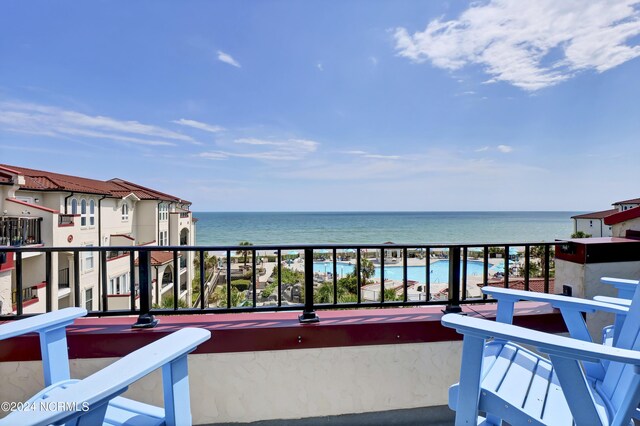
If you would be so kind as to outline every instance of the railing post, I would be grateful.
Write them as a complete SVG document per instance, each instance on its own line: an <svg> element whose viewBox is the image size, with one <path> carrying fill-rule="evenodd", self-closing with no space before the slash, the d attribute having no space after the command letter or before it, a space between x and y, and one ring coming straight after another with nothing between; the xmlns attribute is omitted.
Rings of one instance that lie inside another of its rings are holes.
<svg viewBox="0 0 640 426"><path fill-rule="evenodd" d="M313 290L313 249L304 249L305 257L305 280L304 284L305 292L305 296L304 309L302 315L298 316L301 323L310 323L319 322L319 318L314 311Z"/></svg>
<svg viewBox="0 0 640 426"><path fill-rule="evenodd" d="M150 251L140 251L138 256L139 266L139 278L140 300L140 314L136 323L131 328L151 328L156 326L158 322L150 312L151 286L151 268Z"/></svg>
<svg viewBox="0 0 640 426"><path fill-rule="evenodd" d="M443 311L446 313L461 313L462 311L460 304L460 269L461 251L459 246L449 247L449 284L448 291L449 297L448 304Z"/></svg>

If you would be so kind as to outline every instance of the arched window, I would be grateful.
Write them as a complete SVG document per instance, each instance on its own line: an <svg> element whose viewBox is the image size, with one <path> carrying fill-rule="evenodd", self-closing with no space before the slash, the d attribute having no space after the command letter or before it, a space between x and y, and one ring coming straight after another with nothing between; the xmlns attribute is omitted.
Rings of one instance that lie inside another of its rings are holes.
<svg viewBox="0 0 640 426"><path fill-rule="evenodd" d="M78 203L76 199L75 198L71 200L71 214L78 214Z"/></svg>
<svg viewBox="0 0 640 426"><path fill-rule="evenodd" d="M81 222L81 226L86 226L87 224L87 203L85 199L82 199L80 205Z"/></svg>
<svg viewBox="0 0 640 426"><path fill-rule="evenodd" d="M122 204L121 213L122 220L124 221L128 220L129 216L129 208L127 203L126 202Z"/></svg>
<svg viewBox="0 0 640 426"><path fill-rule="evenodd" d="M89 225L91 226L95 226L95 202L92 198L89 203Z"/></svg>

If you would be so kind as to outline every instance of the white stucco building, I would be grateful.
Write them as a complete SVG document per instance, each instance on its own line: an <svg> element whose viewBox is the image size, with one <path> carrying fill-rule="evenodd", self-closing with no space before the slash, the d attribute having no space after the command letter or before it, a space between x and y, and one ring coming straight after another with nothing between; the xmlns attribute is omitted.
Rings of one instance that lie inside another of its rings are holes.
<svg viewBox="0 0 640 426"><path fill-rule="evenodd" d="M195 225L188 201L120 179L103 181L7 165L0 165L0 246L88 247L107 246L163 246L193 245L195 241ZM51 262L52 309L73 306L77 298L79 305L89 310L101 309L101 289L102 263L98 252L80 252L75 263L73 252L52 253ZM173 294L173 284L179 285L179 297L190 304L193 273L193 252L180 252L178 271L174 271L173 254L167 251L157 251L152 254L153 279L152 302L159 304L166 297ZM22 262L23 312L45 312L46 288L45 267L46 257L45 252L23 253ZM127 252L111 251L106 256L108 309L129 309L131 302L131 261ZM0 312L7 314L15 311L16 267L14 252L0 257ZM74 270L79 267L79 294L74 294Z"/></svg>
<svg viewBox="0 0 640 426"><path fill-rule="evenodd" d="M609 237L614 236L614 230L611 223L610 225L606 219L617 214L640 206L640 198L636 198L628 200L619 201L612 204L614 208L607 210L572 216L574 223L574 233L581 231L594 237Z"/></svg>
<svg viewBox="0 0 640 426"><path fill-rule="evenodd" d="M572 216L574 223L574 233L579 232L583 232L593 237L610 237L612 234L612 230L611 226L605 224L604 220L605 218L618 212L615 208L608 210L601 211Z"/></svg>

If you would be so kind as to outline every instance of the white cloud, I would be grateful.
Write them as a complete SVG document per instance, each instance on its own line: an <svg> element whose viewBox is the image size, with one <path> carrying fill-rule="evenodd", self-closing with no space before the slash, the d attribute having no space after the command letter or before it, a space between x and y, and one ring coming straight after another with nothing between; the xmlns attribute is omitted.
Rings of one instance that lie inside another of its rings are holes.
<svg viewBox="0 0 640 426"><path fill-rule="evenodd" d="M390 155L374 154L359 150L352 150L348 151L342 151L342 153L357 156L364 158L376 159L385 160L398 160L402 158L401 156L397 155Z"/></svg>
<svg viewBox="0 0 640 426"><path fill-rule="evenodd" d="M217 52L217 57L220 61L228 64L241 69L241 65L230 55L224 52L220 51Z"/></svg>
<svg viewBox="0 0 640 426"><path fill-rule="evenodd" d="M320 62L319 61L316 65L317 69L320 71L324 71L324 68L322 63Z"/></svg>
<svg viewBox="0 0 640 426"><path fill-rule="evenodd" d="M199 157L212 160L225 160L229 158L229 155L223 152L219 151L214 151L210 152L205 152L198 154Z"/></svg>
<svg viewBox="0 0 640 426"><path fill-rule="evenodd" d="M126 121L104 116L93 116L56 107L22 102L0 102L0 129L7 131L19 133L43 135L51 137L63 138L73 136L114 140L141 145L165 146L174 145L178 142L185 142L196 144L201 144L189 136L154 125L144 124L137 121Z"/></svg>
<svg viewBox="0 0 640 426"><path fill-rule="evenodd" d="M513 151L513 147L508 145L500 144L502 145L492 146L485 146L475 149L474 152L483 152L494 151L498 151L502 153L509 153Z"/></svg>
<svg viewBox="0 0 640 426"><path fill-rule="evenodd" d="M286 161L299 160L306 157L317 150L319 143L314 141L304 139L268 140L256 138L241 138L233 142L243 148L238 151L213 151L200 153L199 157L207 159L222 160L232 157L253 159L271 161Z"/></svg>
<svg viewBox="0 0 640 426"><path fill-rule="evenodd" d="M580 71L594 70L600 73L640 56L640 45L627 43L630 39L640 34L640 11L637 7L637 0L613 0L609 1L591 0L540 0L524 2L519 0L492 0L487 2L474 3L455 20L444 21L440 18L430 22L424 31L411 34L404 28L397 28L394 35L399 55L418 63L428 61L437 67L449 70L456 70L468 65L479 64L491 77L488 82L504 81L528 91L534 91L557 84L570 78Z"/></svg>
<svg viewBox="0 0 640 426"><path fill-rule="evenodd" d="M378 58L374 56L370 56L369 59L369 60L373 66L377 66L379 61L378 62Z"/></svg>
<svg viewBox="0 0 640 426"><path fill-rule="evenodd" d="M535 173L547 173L548 171L539 167L513 162L500 161L492 158L472 158L456 150L438 149L431 149L424 152L401 156L402 161L360 161L358 157L345 157L322 161L309 165L278 170L281 177L326 181L331 180L350 181L396 181L406 183L420 177L432 178L437 177L449 179L453 176L458 177L465 177L464 181L499 176L507 176L518 171L525 171Z"/></svg>
<svg viewBox="0 0 640 426"><path fill-rule="evenodd" d="M208 124L193 120L185 119L181 119L177 120L174 120L171 122L182 125L213 133L217 133L226 130L222 127Z"/></svg>

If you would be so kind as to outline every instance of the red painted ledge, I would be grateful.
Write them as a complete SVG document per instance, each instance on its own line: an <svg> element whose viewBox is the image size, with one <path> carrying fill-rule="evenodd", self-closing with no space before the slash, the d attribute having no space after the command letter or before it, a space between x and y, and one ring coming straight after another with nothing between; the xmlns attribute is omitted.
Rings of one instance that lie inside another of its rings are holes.
<svg viewBox="0 0 640 426"><path fill-rule="evenodd" d="M68 330L69 358L97 358L122 356L183 327L202 327L212 331L213 337L199 346L195 353L220 353L277 350L435 342L460 340L461 336L451 329L443 327L440 323L442 307L414 308L319 311L320 323L301 325L298 320L299 312L289 312L168 316L158 316L161 323L154 329L132 330L136 317L80 318ZM518 302L516 309L515 324L548 332L567 332L559 312L542 303ZM5 340L0 347L0 362L40 360L38 335L32 334ZM463 308L468 315L495 318L495 303Z"/></svg>

